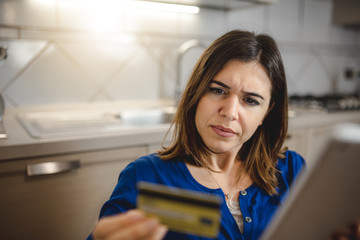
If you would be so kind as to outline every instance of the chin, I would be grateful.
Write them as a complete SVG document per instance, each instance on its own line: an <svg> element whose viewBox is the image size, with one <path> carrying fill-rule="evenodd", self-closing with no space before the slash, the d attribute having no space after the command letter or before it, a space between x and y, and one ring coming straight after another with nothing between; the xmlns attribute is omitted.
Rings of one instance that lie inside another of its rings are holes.
<svg viewBox="0 0 360 240"><path fill-rule="evenodd" d="M220 146L220 144L218 144L214 146L208 145L207 145L210 150L214 153L216 154L220 154L234 152L234 151L238 152L240 148L240 146Z"/></svg>

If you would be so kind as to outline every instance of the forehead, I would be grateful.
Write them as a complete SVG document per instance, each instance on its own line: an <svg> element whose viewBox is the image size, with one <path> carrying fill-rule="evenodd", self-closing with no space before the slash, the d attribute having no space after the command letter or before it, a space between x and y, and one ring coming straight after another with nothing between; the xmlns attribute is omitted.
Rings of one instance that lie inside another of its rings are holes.
<svg viewBox="0 0 360 240"><path fill-rule="evenodd" d="M247 90L271 91L271 86L272 84L263 66L257 61L245 62L235 59L234 59L227 62L214 77L214 80L217 80L229 85L232 88L251 88Z"/></svg>

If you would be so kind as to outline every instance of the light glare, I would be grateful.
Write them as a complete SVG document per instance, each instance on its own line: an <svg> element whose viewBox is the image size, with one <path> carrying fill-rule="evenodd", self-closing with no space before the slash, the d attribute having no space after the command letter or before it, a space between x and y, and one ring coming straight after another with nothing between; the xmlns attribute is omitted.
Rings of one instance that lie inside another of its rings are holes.
<svg viewBox="0 0 360 240"><path fill-rule="evenodd" d="M138 8L142 8L154 10L173 12L185 13L196 14L200 12L200 8L196 6L179 4L168 3L158 2L147 1L131 0L102 0L104 1L98 0L60 0L63 2L67 2L75 4L78 3L84 3L89 4L95 6L102 6L99 8L104 8L115 9L124 6ZM40 4L45 4L49 2L54 3L56 0L31 0Z"/></svg>
<svg viewBox="0 0 360 240"><path fill-rule="evenodd" d="M167 3L153 2L139 1L135 1L133 2L129 2L133 7L137 7L155 10L166 11L172 12L187 13L195 14L199 13L200 9L196 6L184 5Z"/></svg>

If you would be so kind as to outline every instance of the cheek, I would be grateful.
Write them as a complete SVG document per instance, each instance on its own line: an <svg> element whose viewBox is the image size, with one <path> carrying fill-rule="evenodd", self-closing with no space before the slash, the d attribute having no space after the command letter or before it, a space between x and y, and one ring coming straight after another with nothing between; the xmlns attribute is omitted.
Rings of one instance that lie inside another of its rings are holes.
<svg viewBox="0 0 360 240"><path fill-rule="evenodd" d="M199 131L201 127L207 126L206 125L212 116L214 111L213 104L209 102L207 98L205 97L203 97L199 102L196 110L195 117L195 121L196 127L198 130Z"/></svg>
<svg viewBox="0 0 360 240"><path fill-rule="evenodd" d="M203 108L206 106L203 101L200 100L197 107L195 115L195 121L196 127L199 131L199 127L200 128L202 123L203 123L206 116L205 117L206 110Z"/></svg>

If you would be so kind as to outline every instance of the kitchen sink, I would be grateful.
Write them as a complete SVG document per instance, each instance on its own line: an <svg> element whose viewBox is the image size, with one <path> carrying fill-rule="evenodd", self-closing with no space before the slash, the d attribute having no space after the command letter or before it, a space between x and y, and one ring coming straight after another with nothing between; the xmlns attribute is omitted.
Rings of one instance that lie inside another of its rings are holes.
<svg viewBox="0 0 360 240"><path fill-rule="evenodd" d="M30 135L35 138L50 138L99 134L108 133L115 133L120 131L137 129L142 128L152 128L156 126L168 126L172 121L174 114L174 108L156 108L142 109L120 110L120 111L112 109L96 110L86 110L50 111L44 111L20 113L16 116L20 122Z"/></svg>
<svg viewBox="0 0 360 240"><path fill-rule="evenodd" d="M144 125L148 125L167 124L171 122L173 118L174 112L170 110L160 109L152 109L148 110L129 110L120 112L120 113L118 117L122 123L126 126L131 126L136 125L140 126Z"/></svg>

